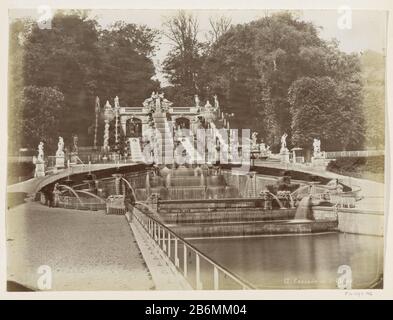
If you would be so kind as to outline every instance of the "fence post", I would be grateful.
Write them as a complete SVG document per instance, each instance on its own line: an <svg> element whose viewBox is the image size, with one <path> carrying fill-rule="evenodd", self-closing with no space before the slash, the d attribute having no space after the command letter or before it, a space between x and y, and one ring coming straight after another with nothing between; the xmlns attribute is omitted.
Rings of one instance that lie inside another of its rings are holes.
<svg viewBox="0 0 393 320"><path fill-rule="evenodd" d="M167 248L168 256L170 259L171 251L171 238L169 230L168 232L168 241Z"/></svg>
<svg viewBox="0 0 393 320"><path fill-rule="evenodd" d="M183 264L184 262L183 266L184 276L187 277L187 247L185 243L183 243L184 245L184 259Z"/></svg>
<svg viewBox="0 0 393 320"><path fill-rule="evenodd" d="M215 290L219 290L219 275L218 270L216 266L214 266L213 273L214 289Z"/></svg>
<svg viewBox="0 0 393 320"><path fill-rule="evenodd" d="M166 241L165 232L165 228L163 228L162 237L162 246L165 253L167 250Z"/></svg>
<svg viewBox="0 0 393 320"><path fill-rule="evenodd" d="M178 240L176 236L175 239L175 266L178 267L179 267L178 251Z"/></svg>
<svg viewBox="0 0 393 320"><path fill-rule="evenodd" d="M201 290L202 288L202 284L200 280L201 276L200 278L200 258L198 254L196 252L196 288L197 290Z"/></svg>

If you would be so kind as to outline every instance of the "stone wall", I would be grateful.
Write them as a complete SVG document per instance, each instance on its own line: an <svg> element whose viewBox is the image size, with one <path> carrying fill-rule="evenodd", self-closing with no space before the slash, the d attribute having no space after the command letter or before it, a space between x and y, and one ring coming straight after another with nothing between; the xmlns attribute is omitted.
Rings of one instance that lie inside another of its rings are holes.
<svg viewBox="0 0 393 320"><path fill-rule="evenodd" d="M338 230L342 232L357 234L380 236L384 236L384 213L380 211L361 210L357 209L347 208L339 208L337 213L338 217ZM331 220L336 216L335 209L331 207L313 207L313 213L316 220Z"/></svg>

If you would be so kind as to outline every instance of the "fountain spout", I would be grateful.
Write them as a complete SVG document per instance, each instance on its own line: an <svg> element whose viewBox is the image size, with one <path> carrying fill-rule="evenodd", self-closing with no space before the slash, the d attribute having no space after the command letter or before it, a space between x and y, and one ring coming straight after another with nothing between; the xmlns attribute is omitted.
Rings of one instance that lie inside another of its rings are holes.
<svg viewBox="0 0 393 320"><path fill-rule="evenodd" d="M301 201L300 201L295 214L295 220L309 220L309 218L311 215L311 196L307 196L303 197Z"/></svg>
<svg viewBox="0 0 393 320"><path fill-rule="evenodd" d="M167 188L171 186L171 175L169 172L166 177L166 186Z"/></svg>
<svg viewBox="0 0 393 320"><path fill-rule="evenodd" d="M276 200L279 205L280 209L285 209L284 205L282 203L278 197L274 194L270 192L267 193L269 194Z"/></svg>
<svg viewBox="0 0 393 320"><path fill-rule="evenodd" d="M200 178L200 186L204 186L205 184L205 179L203 173L201 173Z"/></svg>
<svg viewBox="0 0 393 320"><path fill-rule="evenodd" d="M145 185L146 191L149 196L150 192L150 176L148 172L146 174L146 180Z"/></svg>

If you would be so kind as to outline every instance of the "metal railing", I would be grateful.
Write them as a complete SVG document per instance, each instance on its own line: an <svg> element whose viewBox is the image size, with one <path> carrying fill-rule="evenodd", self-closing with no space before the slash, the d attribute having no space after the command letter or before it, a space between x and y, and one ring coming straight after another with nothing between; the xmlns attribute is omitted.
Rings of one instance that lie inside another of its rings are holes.
<svg viewBox="0 0 393 320"><path fill-rule="evenodd" d="M132 214L132 220L139 224L162 253L172 262L175 267L185 278L192 288L199 290L203 289L212 290L239 290L256 289L252 285L247 282L214 261L153 217L143 212L134 206ZM149 209L150 213L154 213L151 208L142 203L137 203Z"/></svg>
<svg viewBox="0 0 393 320"><path fill-rule="evenodd" d="M124 200L124 195L110 195L106 200L106 214L124 215L126 213L126 209Z"/></svg>

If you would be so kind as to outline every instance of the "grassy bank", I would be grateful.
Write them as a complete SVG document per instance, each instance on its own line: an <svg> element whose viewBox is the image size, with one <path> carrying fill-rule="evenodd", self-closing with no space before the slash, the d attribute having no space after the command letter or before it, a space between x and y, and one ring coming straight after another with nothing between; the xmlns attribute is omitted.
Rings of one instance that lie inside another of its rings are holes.
<svg viewBox="0 0 393 320"><path fill-rule="evenodd" d="M327 170L336 173L348 176L359 178L366 179L378 182L384 182L384 156L376 156L372 157L351 157L339 158L333 161L331 161L327 167Z"/></svg>

